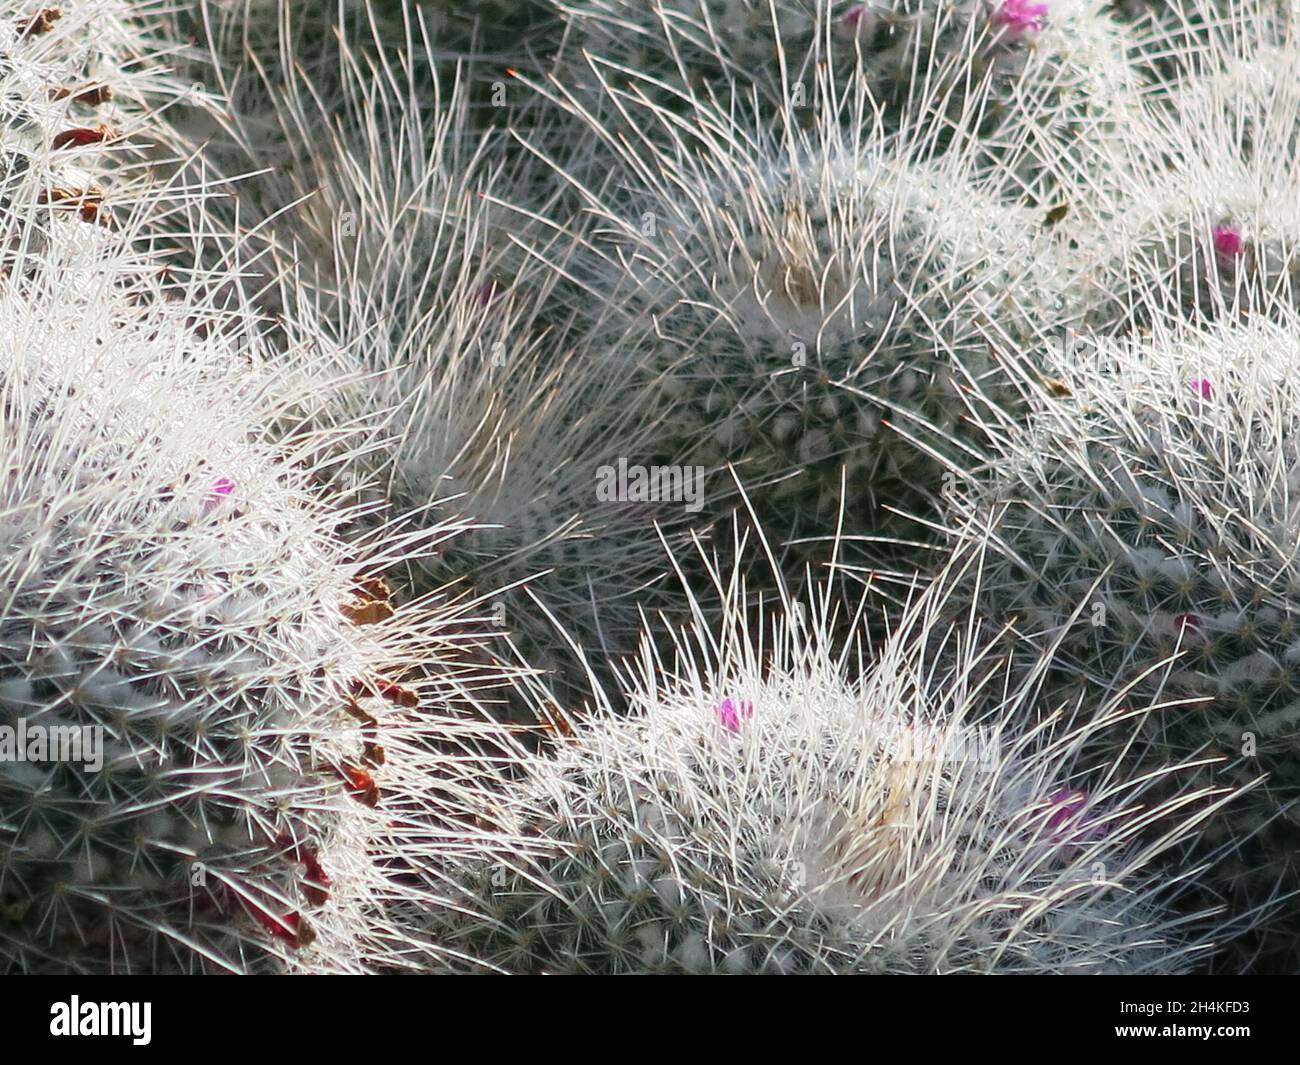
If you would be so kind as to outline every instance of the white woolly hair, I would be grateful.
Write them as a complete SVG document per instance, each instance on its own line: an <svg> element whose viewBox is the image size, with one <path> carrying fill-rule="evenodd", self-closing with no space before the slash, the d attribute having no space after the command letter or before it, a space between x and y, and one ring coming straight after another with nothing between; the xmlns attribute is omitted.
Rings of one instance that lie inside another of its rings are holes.
<svg viewBox="0 0 1300 1065"><path fill-rule="evenodd" d="M963 152L932 160L907 137L885 137L862 96L849 104L862 119L843 128L831 120L802 125L791 111L774 125L745 111L701 106L688 122L626 90L611 89L610 98L623 108L636 134L617 137L592 128L622 170L611 187L580 185L585 205L599 220L610 274L600 295L606 303L634 301L626 317L698 303L741 343L749 332L785 342L799 337L817 343L897 320L900 332L916 317L938 338L962 319L986 319L1005 309L1012 337L1033 296L1017 301L1011 288L1018 283L1035 296L1034 287L1051 282L1032 271L1043 244L1033 238L1043 213L1002 203ZM970 293L1002 280L1012 297L1005 308L980 305ZM934 213L933 232L900 231L915 200ZM554 100L581 113L584 105L553 82ZM949 307L939 306L937 292L952 290ZM937 187L950 192L944 200L932 193ZM913 251L916 261L894 262Z"/></svg>
<svg viewBox="0 0 1300 1065"><path fill-rule="evenodd" d="M460 889L447 940L506 972L594 972L1176 973L1213 929L1162 910L1177 879L1159 877L1147 863L1188 835L1223 797L1188 791L1156 805L1145 801L1151 779L1127 779L1114 770L1094 778L1085 793L1072 765L1096 729L1127 717L1115 700L1099 706L1088 725L1036 711L1034 678L1012 685L976 626L941 627L939 603L923 596L907 610L871 665L854 644L834 645L831 596L814 592L804 605L787 599L755 626L740 568L699 589L695 622L674 634L669 655L648 643L624 679L632 713L557 721L554 753L526 761L508 796L510 838L531 840L450 875ZM721 625L701 603L715 595L727 605ZM1145 843L1138 837L1157 823L1165 827Z"/></svg>

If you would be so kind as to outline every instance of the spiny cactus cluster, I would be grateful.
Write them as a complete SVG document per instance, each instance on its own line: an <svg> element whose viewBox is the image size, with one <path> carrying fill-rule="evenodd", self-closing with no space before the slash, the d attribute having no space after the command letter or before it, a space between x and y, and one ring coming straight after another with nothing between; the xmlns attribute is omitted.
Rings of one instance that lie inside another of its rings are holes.
<svg viewBox="0 0 1300 1065"><path fill-rule="evenodd" d="M1067 729L1026 733L1011 726L1025 692L1014 693L1002 709L981 699L981 653L963 655L951 674L932 674L925 646L902 632L861 680L844 679L853 654L827 646L805 609L776 615L759 657L757 634L737 628L682 633L675 664L648 655L630 674L630 715L601 715L567 730L550 757L530 760L508 798L513 834L531 843L459 869L449 941L490 969L532 973L1175 973L1184 967L1189 947L1169 925L1135 833L1167 810L1142 809L1131 786L1092 796L1073 788L1065 762L1082 735Z"/></svg>
<svg viewBox="0 0 1300 1065"><path fill-rule="evenodd" d="M297 5L288 0L196 0L175 10L173 33L195 45L186 68L202 79L216 79L230 95L239 121L274 120L283 94L293 94L295 76L305 77L315 100L331 100L358 71L376 71L399 55L404 61L400 77L423 92L444 81L442 59L450 70L459 63L495 85L508 79L511 66L541 59L554 50L558 18L543 0L329 0L321 4Z"/></svg>
<svg viewBox="0 0 1300 1065"><path fill-rule="evenodd" d="M0 970L15 972L1148 973L1297 971L1300 634L1296 154L1300 149L1294 0L1181 0L1162 6L1096 0L328 0L0 2L0 917Z"/></svg>
<svg viewBox="0 0 1300 1065"><path fill-rule="evenodd" d="M681 514L597 496L598 471L644 451L657 426L648 416L626 411L614 372L598 367L563 314L546 311L559 278L554 225L537 221L538 210L504 202L496 189L520 190L537 167L489 160L472 141L468 100L455 91L442 110L428 111L353 74L346 77L344 117L305 97L284 111L280 145L301 162L292 170L261 182L257 197L277 206L269 231L287 267L308 284L282 286L278 295L293 345L317 349L321 361L352 377L316 411L321 426L348 430L363 426L382 437L384 445L355 450L329 474L339 490L356 494L370 509L365 528L457 528L461 531L407 560L408 576L416 594L447 588L492 622L499 658L526 662L556 680L564 669L589 688L587 658L633 649L642 610L652 604L650 589L666 563L650 522L679 522ZM331 151L318 143L327 129Z"/></svg>
<svg viewBox="0 0 1300 1065"><path fill-rule="evenodd" d="M1198 334L1160 332L1150 341L1087 342L1062 375L1072 393L1039 412L1030 429L1006 444L1013 456L973 498L968 514L983 563L970 594L989 623L1011 625L1026 642L1027 668L1037 668L1031 646L1059 645L1047 700L1081 700L1086 707L1108 692L1164 707L1146 716L1136 738L1121 730L1107 736L1106 756L1126 758L1134 773L1175 760L1218 760L1200 771L1205 779L1242 786L1266 774L1268 784L1225 809L1197 839L1201 852L1228 842L1234 853L1203 874L1209 893L1232 901L1237 917L1300 888L1294 850L1300 778L1296 739L1300 725L1300 576L1296 556L1300 454L1296 453L1300 343L1292 314L1283 326L1262 321ZM1295 949L1294 907L1284 904L1257 930L1264 949L1285 952Z"/></svg>
<svg viewBox="0 0 1300 1065"><path fill-rule="evenodd" d="M0 968L7 972L367 971L429 965L439 950L418 928L428 891L421 860L472 829L476 801L462 785L475 760L461 742L480 728L453 718L448 708L460 670L458 646L474 641L473 623L435 596L401 607L383 574L414 547L411 537L380 545L341 535L357 518L315 475L328 441L303 432L272 436L319 402L326 383L317 365L307 394L291 351L273 365L233 270L163 269L144 237L173 211L202 213L205 195L182 175L162 183L139 171L129 225L48 227L52 201L15 194L63 177L48 161L66 145L37 146L13 174L4 222L11 265L0 307L0 566L7 592L0 618ZM85 4L70 12L43 11L9 56L45 104L49 75L20 50L32 32L70 64L58 76L109 74L100 53L117 55L116 5ZM142 95L136 118L145 137L176 138ZM417 658L423 675L414 685L405 681Z"/></svg>
<svg viewBox="0 0 1300 1065"><path fill-rule="evenodd" d="M10 2L0 5L0 233L4 270L30 272L48 247L51 229L75 228L84 224L114 225L114 203L122 202L118 222L131 213L140 166L149 151L157 158L179 147L164 123L147 121L147 113L176 101L183 90L165 71L166 45L150 22L150 10L134 13L117 0L90 0L46 7ZM61 238L65 244L89 239L84 233Z"/></svg>

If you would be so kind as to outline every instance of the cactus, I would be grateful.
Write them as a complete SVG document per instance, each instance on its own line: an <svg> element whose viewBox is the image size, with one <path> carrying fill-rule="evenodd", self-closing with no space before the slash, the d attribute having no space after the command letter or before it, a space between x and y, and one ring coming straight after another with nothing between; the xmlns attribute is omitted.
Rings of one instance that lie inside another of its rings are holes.
<svg viewBox="0 0 1300 1065"><path fill-rule="evenodd" d="M1300 65L1293 50L1261 48L1211 74L1187 79L1149 108L1113 164L1114 172L1126 174L1113 197L1093 207L1094 215L1080 226L1082 255L1091 260L1089 322L1102 332L1145 327L1155 315L1174 316L1194 321L1271 312L1297 306L1300 295L1300 214L1293 162L1300 125Z"/></svg>
<svg viewBox="0 0 1300 1065"><path fill-rule="evenodd" d="M1115 107L1128 99L1137 83L1124 57L1128 43L1120 26L1107 17L1099 0L963 0L939 4L923 0L890 0L866 3L843 0L751 0L555 0L575 25L601 79L620 83L629 69L647 78L639 90L672 104L649 76L690 96L725 100L736 90L743 97L754 91L775 110L816 108L818 95L844 95L847 86L860 84L891 128L927 129L945 144L953 131L974 129L986 140L985 149L1017 159L1022 181L1036 185L1046 169L1060 169L1056 156L1076 153ZM578 71L569 80L591 82L592 74ZM817 71L828 60L831 82ZM861 118L850 108L841 118Z"/></svg>
<svg viewBox="0 0 1300 1065"><path fill-rule="evenodd" d="M1227 316L1246 316L1272 307L1295 306L1300 298L1300 263L1297 259L1297 220L1293 200L1276 199L1261 205L1256 196L1214 197L1209 205L1176 193L1144 218L1131 211L1118 226L1133 230L1123 238L1121 254L1102 261L1090 281L1097 296L1088 314L1088 325L1105 332L1145 328L1156 315L1173 315L1193 322Z"/></svg>
<svg viewBox="0 0 1300 1065"><path fill-rule="evenodd" d="M519 130L561 157L568 153L554 119L498 59L459 52L433 30L435 11L411 8L402 19L399 4L349 4L297 10L283 0L208 0L203 26L190 28L202 42L203 59L191 71L219 85L227 100L220 122L205 114L194 115L190 137L204 142L203 163L221 175L239 175L227 204L211 203L208 210L224 227L237 229L264 254L266 310L277 315L280 270L300 270L322 300L336 302L330 283L339 231L349 238L401 209L401 196L412 193L436 171L505 171L473 192L511 185L511 201L541 212L555 199L553 189L538 187L539 165L515 140ZM368 202L378 196L379 204L366 220ZM459 212L464 205L452 203L438 209ZM507 242L502 229L493 235L499 246ZM507 221L517 227L524 215L516 214ZM419 226L426 235L437 227Z"/></svg>
<svg viewBox="0 0 1300 1065"><path fill-rule="evenodd" d="M397 609L380 573L401 556L397 546L365 553L338 538L347 514L325 504L307 483L316 444L273 446L263 428L284 397L276 376L255 369L234 345L229 321L200 304L146 303L103 289L91 300L30 286L7 289L0 307L0 409L3 445L0 658L0 969L11 972L362 971L427 956L435 949L393 918L420 889L395 875L443 834L439 793L454 794L461 773L448 753L459 726L420 701L448 685L434 668L456 615L432 602ZM417 690L400 683L418 654L432 677ZM207 340L185 329L186 320L204 324ZM80 743L54 750L59 734Z"/></svg>
<svg viewBox="0 0 1300 1065"><path fill-rule="evenodd" d="M1222 324L1196 333L1157 328L1151 340L1098 341L1081 346L1060 376L1072 393L1039 411L1030 432L1007 435L1006 456L962 508L985 564L968 593L991 624L1012 624L1025 643L1025 670L1038 668L1031 647L1059 643L1049 700L1082 700L1085 706L1116 692L1162 709L1149 712L1136 739L1120 730L1102 750L1135 772L1204 757L1203 779L1243 786L1267 773L1269 781L1207 824L1189 861L1224 843L1232 852L1201 875L1207 895L1230 900L1236 919L1251 926L1222 965L1295 967L1295 908L1275 901L1300 888L1293 859L1300 785L1296 756L1300 698L1300 575L1296 558L1298 398L1296 316L1276 323L1253 317L1248 325Z"/></svg>
<svg viewBox="0 0 1300 1065"><path fill-rule="evenodd" d="M626 675L633 713L566 723L551 757L529 759L504 802L509 839L451 874L447 940L489 968L510 973L1174 973L1195 947L1165 922L1159 890L1133 837L1149 819L1169 815L1173 807L1143 809L1131 784L1085 794L1068 768L1086 733L1064 727L1017 730L1029 689L1003 692L978 648L944 674L927 655L928 607L913 608L874 666L859 680L845 679L855 655L825 638L827 599L811 608L788 602L762 633L747 625L741 576L717 578L731 594L726 624L716 633L700 620L675 637L677 656L667 662L648 649ZM1194 817L1172 831L1174 839L1195 828Z"/></svg>
<svg viewBox="0 0 1300 1065"><path fill-rule="evenodd" d="M662 412L661 446L645 462L733 466L770 537L785 542L834 530L848 477L845 535L916 536L918 526L904 514L928 516L948 463L972 465L980 454L983 410L992 403L1015 408L1026 367L1020 357L1070 314L1063 292L1068 276L1038 210L1009 206L951 155L932 163L829 125L805 134L732 134L731 118L703 109L695 135L668 148L656 145L653 133L622 157L631 176L591 207L610 236L595 243L583 274L605 303L593 320L591 345L639 375ZM737 504L728 473L717 472L706 493L705 516L718 519ZM631 389L637 405L645 404L644 390Z"/></svg>
<svg viewBox="0 0 1300 1065"><path fill-rule="evenodd" d="M370 516L361 524L369 533L456 524L462 531L409 561L409 576L419 594L451 587L495 626L495 655L517 665L520 658L579 698L590 685L580 651L597 661L634 647L641 609L654 608L652 586L664 568L653 522L673 526L681 513L597 495L599 470L643 449L654 419L623 404L614 374L580 347L555 291L565 267L554 255L553 191L535 208L513 207L497 189L522 197L554 175L550 165L510 163L493 154L494 138L474 135L466 82L458 82L435 114L408 102L404 90L373 87L357 73L344 84L348 104L339 114L304 94L282 102L280 146L300 162L292 169L261 180L256 190L289 280L273 296L291 347L317 349L317 358L354 379L317 412L323 425L380 428L384 444L353 453L330 472L339 491L359 492ZM527 704L513 697L505 713L526 713Z"/></svg>

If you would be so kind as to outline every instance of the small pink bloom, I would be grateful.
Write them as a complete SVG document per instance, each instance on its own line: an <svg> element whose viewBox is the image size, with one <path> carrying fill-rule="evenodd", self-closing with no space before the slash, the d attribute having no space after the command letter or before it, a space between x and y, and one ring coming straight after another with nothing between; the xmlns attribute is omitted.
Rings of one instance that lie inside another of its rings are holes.
<svg viewBox="0 0 1300 1065"><path fill-rule="evenodd" d="M753 717L754 709L752 703L748 701L736 701L728 697L716 706L715 710L721 723L728 731L735 733L740 732L740 723Z"/></svg>
<svg viewBox="0 0 1300 1065"><path fill-rule="evenodd" d="M1190 387L1194 393L1200 398L1207 400L1211 399L1213 390L1211 383L1208 379L1201 378L1190 381Z"/></svg>
<svg viewBox="0 0 1300 1065"><path fill-rule="evenodd" d="M1103 827L1091 821L1078 822L1089 801L1088 793L1061 788L1048 797L1054 807L1045 824L1055 841L1062 842L1083 842L1099 838L1103 833Z"/></svg>
<svg viewBox="0 0 1300 1065"><path fill-rule="evenodd" d="M1201 621L1198 615L1193 613L1183 613L1175 616L1174 621L1175 627L1180 631L1186 629L1199 630Z"/></svg>
<svg viewBox="0 0 1300 1065"><path fill-rule="evenodd" d="M234 481L227 477L219 477L213 483L208 497L204 504L204 511L209 512L234 492L236 486Z"/></svg>
<svg viewBox="0 0 1300 1065"><path fill-rule="evenodd" d="M1048 3L1034 3L1029 0L1005 0L994 16L994 23L1007 27L1011 34L1018 35L1031 31L1036 32L1041 30L1049 9Z"/></svg>
<svg viewBox="0 0 1300 1065"><path fill-rule="evenodd" d="M1221 262L1230 263L1245 252L1245 244L1241 231L1235 227L1227 224L1221 224L1213 229L1212 235L1216 254Z"/></svg>
<svg viewBox="0 0 1300 1065"><path fill-rule="evenodd" d="M856 33L868 28L874 20L868 4L862 3L853 6L840 17L839 22L840 26Z"/></svg>

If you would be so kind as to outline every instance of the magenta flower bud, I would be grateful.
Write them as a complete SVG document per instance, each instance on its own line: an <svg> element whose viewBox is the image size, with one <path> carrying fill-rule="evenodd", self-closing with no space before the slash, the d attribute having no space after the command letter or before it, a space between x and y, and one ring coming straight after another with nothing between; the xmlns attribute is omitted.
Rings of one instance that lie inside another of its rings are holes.
<svg viewBox="0 0 1300 1065"><path fill-rule="evenodd" d="M874 15L870 9L870 4L860 3L853 6L842 15L839 20L839 26L853 33L858 34L870 29L874 21Z"/></svg>
<svg viewBox="0 0 1300 1065"><path fill-rule="evenodd" d="M1202 399L1208 400L1212 398L1212 386L1210 380L1203 378L1190 381L1190 387L1197 396Z"/></svg>
<svg viewBox="0 0 1300 1065"><path fill-rule="evenodd" d="M1212 236L1216 254L1221 262L1229 263L1244 253L1245 244L1241 231L1236 227L1226 224L1221 224L1213 229Z"/></svg>
<svg viewBox="0 0 1300 1065"><path fill-rule="evenodd" d="M1180 631L1186 629L1199 630L1202 621L1196 613L1183 613L1175 616L1174 621L1175 627Z"/></svg>
<svg viewBox="0 0 1300 1065"><path fill-rule="evenodd" d="M1029 32L1036 32L1041 30L1049 9L1048 3L1034 3L1030 0L1005 0L994 16L994 23L1006 27L1011 34L1017 36Z"/></svg>
<svg viewBox="0 0 1300 1065"><path fill-rule="evenodd" d="M748 701L736 701L728 697L715 706L715 711L723 727L733 733L739 733L741 721L753 718L754 709L752 703Z"/></svg>
<svg viewBox="0 0 1300 1065"><path fill-rule="evenodd" d="M1079 823L1079 819L1089 800L1087 793L1063 788L1052 793L1048 798L1053 805L1053 809L1045 825L1055 841L1079 843L1097 839L1105 833L1103 827L1089 820Z"/></svg>
<svg viewBox="0 0 1300 1065"><path fill-rule="evenodd" d="M209 495L204 504L204 513L210 511L217 506L234 492L236 486L234 481L227 477L218 477L212 484Z"/></svg>

